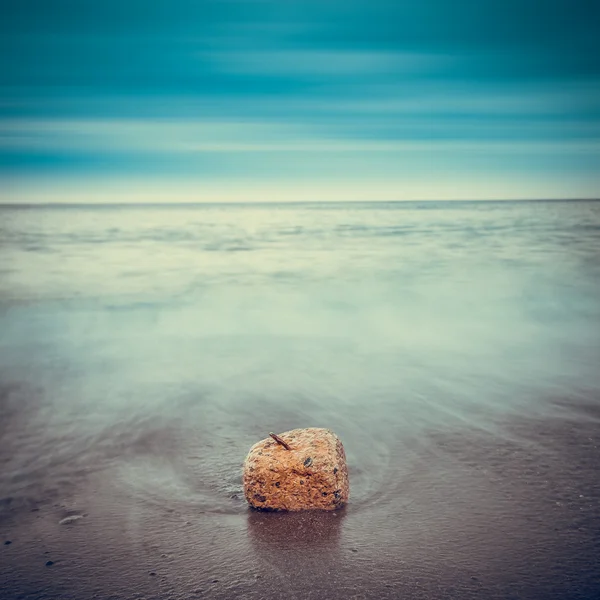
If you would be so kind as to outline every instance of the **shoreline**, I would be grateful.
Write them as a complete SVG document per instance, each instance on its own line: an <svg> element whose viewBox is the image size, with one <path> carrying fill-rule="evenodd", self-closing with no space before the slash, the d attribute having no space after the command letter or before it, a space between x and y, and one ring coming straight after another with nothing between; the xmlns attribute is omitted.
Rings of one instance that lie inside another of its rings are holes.
<svg viewBox="0 0 600 600"><path fill-rule="evenodd" d="M370 497L334 512L268 513L248 509L234 498L221 498L223 506L202 510L193 502L154 502L131 493L115 468L109 467L80 478L58 503L40 497L38 506L19 506L3 497L0 522L1 551L0 583L6 599L101 599L218 598L488 598L559 599L592 598L600 591L600 576L593 561L600 554L599 407L591 402L569 416L512 419L504 429L506 436L491 438L480 432L431 433L409 471L387 470L387 481ZM391 462L403 460L397 454Z"/></svg>

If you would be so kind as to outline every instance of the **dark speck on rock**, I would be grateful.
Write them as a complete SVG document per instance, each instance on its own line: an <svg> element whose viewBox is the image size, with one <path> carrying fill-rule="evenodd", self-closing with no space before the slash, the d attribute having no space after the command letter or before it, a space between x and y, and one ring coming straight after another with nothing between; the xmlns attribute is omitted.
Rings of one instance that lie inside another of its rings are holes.
<svg viewBox="0 0 600 600"><path fill-rule="evenodd" d="M338 469L336 466L333 470L333 472L335 475L338 471Z"/></svg>
<svg viewBox="0 0 600 600"><path fill-rule="evenodd" d="M280 482L275 482L275 487L280 487Z"/></svg>
<svg viewBox="0 0 600 600"><path fill-rule="evenodd" d="M327 492L322 492L322 496L325 496L323 497L327 496Z"/></svg>
<svg viewBox="0 0 600 600"><path fill-rule="evenodd" d="M211 581L212 584L217 583L220 581L217 579L215 579Z"/></svg>
<svg viewBox="0 0 600 600"><path fill-rule="evenodd" d="M156 572L150 572L149 575L152 576L156 576Z"/></svg>
<svg viewBox="0 0 600 600"><path fill-rule="evenodd" d="M4 545L10 545L12 542L10 540L6 540L4 543Z"/></svg>
<svg viewBox="0 0 600 600"><path fill-rule="evenodd" d="M50 560L45 563L47 567L48 566L52 566L54 563L54 562Z"/></svg>
<svg viewBox="0 0 600 600"><path fill-rule="evenodd" d="M304 481L302 480L299 481L300 485L304 485Z"/></svg>
<svg viewBox="0 0 600 600"><path fill-rule="evenodd" d="M308 457L303 463L305 467L310 467L312 465L313 461L314 460L310 457Z"/></svg>
<svg viewBox="0 0 600 600"><path fill-rule="evenodd" d="M359 551L355 548L351 548L351 552L355 553Z"/></svg>

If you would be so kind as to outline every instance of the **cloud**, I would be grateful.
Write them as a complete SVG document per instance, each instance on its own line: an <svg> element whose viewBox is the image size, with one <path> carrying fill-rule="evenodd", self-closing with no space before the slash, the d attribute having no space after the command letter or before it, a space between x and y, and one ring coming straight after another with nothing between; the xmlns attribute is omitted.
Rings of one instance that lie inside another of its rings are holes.
<svg viewBox="0 0 600 600"><path fill-rule="evenodd" d="M83 177L53 178L44 177L34 180L1 181L4 191L3 201L18 203L120 203L233 202L314 202L442 200L495 200L597 198L598 182L589 176L573 178L557 172L541 181L537 177L524 173L507 178L492 171L482 171L465 178L459 173L436 169L425 179L418 175L390 178L288 178L275 181L271 179L239 178L233 180L192 178L188 179L140 178L111 179Z"/></svg>
<svg viewBox="0 0 600 600"><path fill-rule="evenodd" d="M182 154L207 153L334 153L449 153L453 152L543 154L600 153L600 123L594 123L596 138L546 139L540 135L540 127L533 124L519 125L520 138L477 137L474 130L462 127L460 136L448 136L442 122L438 126L438 136L399 139L343 135L343 128L335 135L322 133L318 127L282 122L114 119L29 119L25 120L0 120L0 151L21 150L44 150L52 152L81 151L96 153ZM590 123L581 123L581 133L590 133ZM506 129L504 124L498 127L498 134ZM545 128L542 123L542 135Z"/></svg>
<svg viewBox="0 0 600 600"><path fill-rule="evenodd" d="M526 189L535 178L541 196L560 173L562 185L597 185L600 134L600 56L597 52L598 13L579 1L552 0L541 13L536 3L513 0L474 3L469 0L413 2L387 0L347 2L340 0L182 0L79 2L13 2L0 24L0 173L14 178L100 176L107 179L139 176L208 178L225 186L230 179L277 182L333 178L371 181L422 178L421 189L427 191L433 173L443 173L454 189L473 194L472 183L479 176L491 183L487 197L494 197L502 180L520 181Z"/></svg>
<svg viewBox="0 0 600 600"><path fill-rule="evenodd" d="M229 73L266 76L273 75L289 77L329 76L354 78L387 74L414 74L450 65L452 61L451 56L414 52L401 52L338 50L327 48L314 48L299 50L278 50L241 52L227 51L205 52L198 55L203 59L213 64L218 70Z"/></svg>

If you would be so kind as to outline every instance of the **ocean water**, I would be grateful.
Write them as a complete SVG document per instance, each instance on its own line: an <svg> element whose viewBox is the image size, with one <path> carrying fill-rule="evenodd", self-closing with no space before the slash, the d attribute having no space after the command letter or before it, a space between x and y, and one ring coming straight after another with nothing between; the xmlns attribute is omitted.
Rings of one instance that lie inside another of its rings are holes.
<svg viewBox="0 0 600 600"><path fill-rule="evenodd" d="M313 564L315 552L328 554L335 568L372 573L337 591L345 598L379 586L378 597L426 588L423 597L469 597L486 585L471 573L487 564L487 597L536 597L531 590L559 590L562 599L600 590L587 561L600 546L600 491L590 474L596 469L600 391L600 202L484 202L0 207L0 516L3 535L30 540L2 573L13 593L71 597L74 568L94 564L101 598L113 561L129 564L129 583L121 581L117 597L162 597L199 587L214 597L304 597L310 570L322 582L326 563ZM293 521L263 521L263 515L248 512L241 491L240 466L249 447L268 433L306 426L330 427L344 441L350 469L351 499L342 519L317 522L321 545L300 534ZM572 501L589 517L577 552L533 517ZM171 541L160 590L147 591L147 570L133 556L153 557L149 537ZM63 579L48 580L48 568L36 575L33 547L43 542L47 552L63 552ZM534 564L554 566L524 579L514 558L541 546L551 553ZM196 533L194 550L205 558L194 566L179 526ZM288 560L278 542L292 530L300 550ZM424 555L418 576L398 581L403 566ZM66 533L55 523L72 515L83 517ZM79 582L78 597L92 597L93 588ZM315 597L332 590L313 582ZM566 442L564 423L577 432Z"/></svg>

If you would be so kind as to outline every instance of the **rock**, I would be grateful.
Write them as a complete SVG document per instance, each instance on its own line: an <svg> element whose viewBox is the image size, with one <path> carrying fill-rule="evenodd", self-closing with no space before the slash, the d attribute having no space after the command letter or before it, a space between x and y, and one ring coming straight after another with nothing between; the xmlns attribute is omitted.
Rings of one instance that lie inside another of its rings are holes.
<svg viewBox="0 0 600 600"><path fill-rule="evenodd" d="M329 429L318 428L294 429L263 440L252 446L244 464L243 475L244 494L250 505L256 509L298 511L311 509L336 510L348 502L349 484L345 453L340 439ZM279 442L272 438L280 438Z"/></svg>

